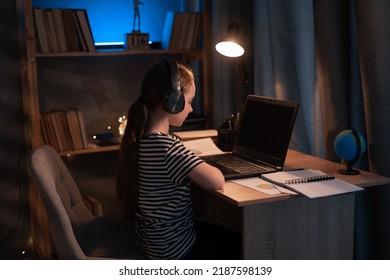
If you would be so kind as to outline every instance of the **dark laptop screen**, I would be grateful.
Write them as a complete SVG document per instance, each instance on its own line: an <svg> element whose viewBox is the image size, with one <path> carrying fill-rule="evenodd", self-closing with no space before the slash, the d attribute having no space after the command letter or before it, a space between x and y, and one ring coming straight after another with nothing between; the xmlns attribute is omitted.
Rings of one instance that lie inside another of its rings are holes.
<svg viewBox="0 0 390 280"><path fill-rule="evenodd" d="M296 117L298 107L298 103L252 95L248 95L245 109L241 119L238 138L235 147L236 152L245 154L276 166L283 167L290 140Z"/></svg>

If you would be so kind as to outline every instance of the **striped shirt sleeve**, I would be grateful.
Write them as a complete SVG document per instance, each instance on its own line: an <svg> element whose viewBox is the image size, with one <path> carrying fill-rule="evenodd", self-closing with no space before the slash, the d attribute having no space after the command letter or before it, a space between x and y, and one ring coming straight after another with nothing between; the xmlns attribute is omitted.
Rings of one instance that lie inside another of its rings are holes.
<svg viewBox="0 0 390 280"><path fill-rule="evenodd" d="M169 147L166 157L168 173L173 182L177 185L181 186L187 184L189 179L188 174L191 170L199 164L203 162L199 157L190 151L185 147L181 141L177 140Z"/></svg>

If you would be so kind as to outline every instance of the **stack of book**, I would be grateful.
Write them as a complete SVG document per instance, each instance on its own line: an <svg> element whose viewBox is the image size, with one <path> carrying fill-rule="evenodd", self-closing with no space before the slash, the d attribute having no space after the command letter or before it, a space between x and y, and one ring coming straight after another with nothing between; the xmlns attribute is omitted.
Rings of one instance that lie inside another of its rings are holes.
<svg viewBox="0 0 390 280"><path fill-rule="evenodd" d="M50 145L58 152L70 151L88 148L88 140L86 134L83 115L82 112L74 108L66 110L55 110L48 112L44 112L40 114L41 134L44 143Z"/></svg>
<svg viewBox="0 0 390 280"><path fill-rule="evenodd" d="M61 8L43 9L35 7L33 9L33 13L37 51L45 53L52 52L72 52L76 51L89 52L96 52L93 37L86 10L84 9L59 9Z"/></svg>
<svg viewBox="0 0 390 280"><path fill-rule="evenodd" d="M162 48L172 50L195 50L201 48L202 18L202 13L194 12L183 13L171 12L167 12L163 31L162 44Z"/></svg>

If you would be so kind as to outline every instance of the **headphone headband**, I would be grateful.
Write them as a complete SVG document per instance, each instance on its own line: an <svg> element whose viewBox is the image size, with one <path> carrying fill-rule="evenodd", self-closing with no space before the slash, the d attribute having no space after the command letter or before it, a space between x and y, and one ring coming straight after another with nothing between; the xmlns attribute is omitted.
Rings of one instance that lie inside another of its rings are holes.
<svg viewBox="0 0 390 280"><path fill-rule="evenodd" d="M164 93L163 100L162 104L165 111L175 114L180 113L184 108L185 102L184 97L181 91L180 81L180 77L179 72L176 61L167 59L161 60L167 64L170 72L171 80L171 88Z"/></svg>
<svg viewBox="0 0 390 280"><path fill-rule="evenodd" d="M164 60L168 65L171 77L171 89L179 91L181 90L180 85L180 78L179 73L176 62L172 60L164 59Z"/></svg>

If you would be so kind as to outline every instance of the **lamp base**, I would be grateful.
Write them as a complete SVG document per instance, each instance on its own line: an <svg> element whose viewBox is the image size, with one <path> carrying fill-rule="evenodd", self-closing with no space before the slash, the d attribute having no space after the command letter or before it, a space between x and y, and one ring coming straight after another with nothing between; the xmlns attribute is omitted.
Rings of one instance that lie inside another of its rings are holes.
<svg viewBox="0 0 390 280"><path fill-rule="evenodd" d="M340 169L339 172L340 174L347 175L356 175L360 174L360 171L352 168L352 164L347 164L347 165L346 169Z"/></svg>
<svg viewBox="0 0 390 280"><path fill-rule="evenodd" d="M357 175L361 173L357 170L353 169L350 170L346 169L342 169L338 171L340 172L338 173L345 175Z"/></svg>

